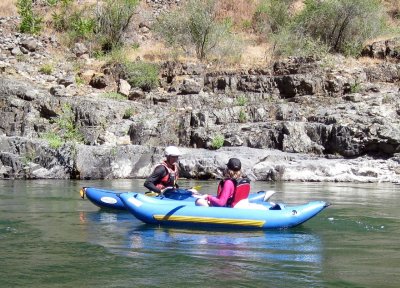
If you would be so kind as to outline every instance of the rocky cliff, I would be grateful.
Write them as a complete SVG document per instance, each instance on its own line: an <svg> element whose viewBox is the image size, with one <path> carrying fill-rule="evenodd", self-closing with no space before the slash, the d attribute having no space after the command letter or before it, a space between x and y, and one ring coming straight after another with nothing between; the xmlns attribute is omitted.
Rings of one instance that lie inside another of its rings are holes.
<svg viewBox="0 0 400 288"><path fill-rule="evenodd" d="M400 90L399 38L375 43L364 48L365 56L380 60L368 61L353 61L337 56L329 61L312 58L290 58L267 66L232 70L217 70L202 64L170 62L161 63L159 88L144 92L128 85L112 67L103 67L101 71L80 70L78 74L83 81L77 81L75 63L94 61L85 54L85 48L78 45L70 50L62 48L54 36L29 36L15 32L18 17L0 18L0 178L76 178L80 179L115 178L144 178L162 157L162 148L166 145L179 145L185 153L180 161L182 176L190 178L208 179L218 177L229 157L235 156L242 159L245 172L254 180L323 181L381 181L400 182ZM65 141L60 145L54 145L49 137L50 133L63 135ZM49 74L41 71L50 58L57 63ZM127 97L116 99L113 89Z"/></svg>

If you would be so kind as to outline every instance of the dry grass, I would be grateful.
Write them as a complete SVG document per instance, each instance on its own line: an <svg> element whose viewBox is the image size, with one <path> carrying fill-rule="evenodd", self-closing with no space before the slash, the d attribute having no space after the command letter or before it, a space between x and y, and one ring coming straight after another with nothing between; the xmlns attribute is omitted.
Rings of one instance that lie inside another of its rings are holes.
<svg viewBox="0 0 400 288"><path fill-rule="evenodd" d="M17 0L1 0L0 3L0 17L18 16L16 5Z"/></svg>
<svg viewBox="0 0 400 288"><path fill-rule="evenodd" d="M384 3L390 16L394 18L399 18L400 16L400 0L385 0Z"/></svg>
<svg viewBox="0 0 400 288"><path fill-rule="evenodd" d="M147 40L149 41L143 42L137 49L131 48L127 48L124 53L127 59L127 60L134 61L137 59L140 59L144 61L157 63L169 60L188 62L197 62L198 60L194 57L186 56L182 54L184 53L176 50L177 49L167 47L161 42L156 41L152 40Z"/></svg>
<svg viewBox="0 0 400 288"><path fill-rule="evenodd" d="M232 22L236 31L247 31L245 32L239 32L245 40L244 51L238 58L241 62L231 63L225 63L229 66L243 67L252 66L259 66L264 65L273 60L270 51L268 40L264 39L262 41L248 29L257 7L262 0L219 0L216 10L218 19L230 19ZM126 50L126 55L128 59L133 60L140 59L151 62L159 62L169 60L173 60L191 62L199 62L196 58L182 54L171 48L167 48L161 43L152 39L146 40L139 48ZM17 0L0 0L0 16L4 17L9 16L18 15L16 5ZM394 26L400 22L400 17L395 19L394 15L399 15L400 11L400 0L384 0L385 5L390 14L393 18ZM46 12L44 19L45 23L45 34L49 34L53 33L49 24L52 20L51 15L55 8L51 8L45 7L44 11ZM290 7L290 14L296 14L304 8L304 0L295 0ZM81 1L86 5L96 5L97 0ZM147 5L143 4L146 1L141 1L142 8L147 9ZM82 6L77 7L77 1L73 7L82 9ZM365 59L360 58L361 61L368 61L369 58ZM59 39L63 39L63 35L59 35ZM381 39L375 39L370 42L376 41ZM370 61L377 61L377 58Z"/></svg>
<svg viewBox="0 0 400 288"><path fill-rule="evenodd" d="M270 48L268 43L260 43L257 36L253 35L244 36L247 44L244 49L241 59L241 66L253 66L264 65L270 60L269 49Z"/></svg>
<svg viewBox="0 0 400 288"><path fill-rule="evenodd" d="M289 11L291 15L295 15L302 11L302 9L303 9L305 5L304 4L304 0L297 0L295 1L291 4L289 9L291 10Z"/></svg>
<svg viewBox="0 0 400 288"><path fill-rule="evenodd" d="M238 0L234 1L230 0L220 0L218 3L218 7L216 8L217 12L217 19L231 19L235 28L242 29L245 22L250 22L255 12L256 8L260 1L261 0Z"/></svg>
<svg viewBox="0 0 400 288"><path fill-rule="evenodd" d="M386 60L382 59L367 57L360 57L357 59L357 63L359 63L363 64L367 66L374 66L381 63L386 62L384 61Z"/></svg>

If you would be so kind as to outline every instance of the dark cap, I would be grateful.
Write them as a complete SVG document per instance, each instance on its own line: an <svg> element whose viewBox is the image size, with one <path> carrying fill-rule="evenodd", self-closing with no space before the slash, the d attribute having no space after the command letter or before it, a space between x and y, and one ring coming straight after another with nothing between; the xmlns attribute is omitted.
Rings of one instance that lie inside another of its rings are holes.
<svg viewBox="0 0 400 288"><path fill-rule="evenodd" d="M241 168L241 161L239 159L235 158L230 158L227 164L228 169L235 171L239 171Z"/></svg>

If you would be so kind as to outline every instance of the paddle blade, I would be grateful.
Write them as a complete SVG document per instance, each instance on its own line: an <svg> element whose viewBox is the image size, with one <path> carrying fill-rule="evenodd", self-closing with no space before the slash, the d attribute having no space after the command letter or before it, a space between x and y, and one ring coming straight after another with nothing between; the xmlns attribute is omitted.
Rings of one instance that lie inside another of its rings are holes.
<svg viewBox="0 0 400 288"><path fill-rule="evenodd" d="M84 188L81 188L79 192L80 192L80 196L83 200L85 197L85 192Z"/></svg>
<svg viewBox="0 0 400 288"><path fill-rule="evenodd" d="M145 195L151 197L155 197L159 195L160 193L155 192L151 191L147 191L149 192L145 192Z"/></svg>
<svg viewBox="0 0 400 288"><path fill-rule="evenodd" d="M266 190L263 200L264 202L268 202L268 201L276 192L272 190L268 190L267 192Z"/></svg>

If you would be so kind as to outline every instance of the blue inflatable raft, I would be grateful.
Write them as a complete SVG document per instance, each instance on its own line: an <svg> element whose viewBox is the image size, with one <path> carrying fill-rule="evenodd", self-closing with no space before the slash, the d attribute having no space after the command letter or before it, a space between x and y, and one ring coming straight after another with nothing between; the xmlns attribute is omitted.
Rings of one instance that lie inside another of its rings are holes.
<svg viewBox="0 0 400 288"><path fill-rule="evenodd" d="M127 210L124 204L118 196L118 194L125 193L129 193L127 192L118 191L102 189L91 187L84 187L80 189L80 196L84 199L85 197L97 206L101 208L121 210ZM158 195L155 193L150 193L156 198L162 200L183 200L187 201L194 202L196 198L192 197L192 193L186 190L182 189L174 189L162 195ZM136 193L135 191L131 193Z"/></svg>
<svg viewBox="0 0 400 288"><path fill-rule="evenodd" d="M163 225L195 227L201 227L247 228L258 229L280 229L298 226L316 215L330 204L322 201L314 201L306 204L294 206L287 206L283 204L273 205L265 205L250 203L248 207L240 208L214 207L208 207L196 206L189 202L183 201L164 201L136 193L123 193L118 195L128 210L137 218L145 223Z"/></svg>
<svg viewBox="0 0 400 288"><path fill-rule="evenodd" d="M108 209L123 210L127 210L124 204L118 196L119 194L128 193L130 192L126 192L102 189L91 187L84 187L80 189L80 196L84 199L85 197L98 207ZM177 200L191 202L186 205L194 205L194 203L197 198L192 196L192 193L184 189L171 189L161 195L154 196L155 193L151 194L154 198L165 201L168 200ZM249 197L249 201L256 202L261 202L265 197L265 191L259 191L258 193L250 194ZM267 192L273 192L272 190ZM137 192L132 192L138 194Z"/></svg>

